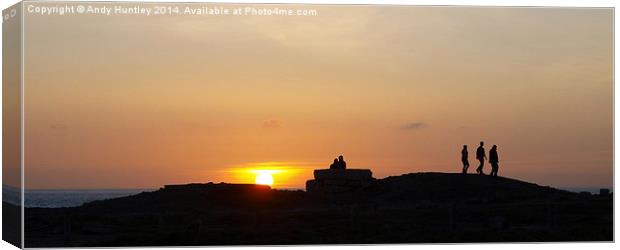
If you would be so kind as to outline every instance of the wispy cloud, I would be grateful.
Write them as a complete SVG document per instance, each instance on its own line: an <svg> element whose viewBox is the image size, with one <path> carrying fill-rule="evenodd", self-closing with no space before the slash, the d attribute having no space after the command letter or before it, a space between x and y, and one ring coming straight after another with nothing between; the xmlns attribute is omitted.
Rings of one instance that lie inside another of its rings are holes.
<svg viewBox="0 0 620 250"><path fill-rule="evenodd" d="M69 127L65 124L51 124L49 128L53 130L67 130L68 128Z"/></svg>
<svg viewBox="0 0 620 250"><path fill-rule="evenodd" d="M282 127L282 121L280 120L275 119L271 119L263 122L263 127L266 128L277 128Z"/></svg>
<svg viewBox="0 0 620 250"><path fill-rule="evenodd" d="M411 122L413 123L409 123L402 126L401 127L402 130L415 130L425 128L429 125L423 122Z"/></svg>

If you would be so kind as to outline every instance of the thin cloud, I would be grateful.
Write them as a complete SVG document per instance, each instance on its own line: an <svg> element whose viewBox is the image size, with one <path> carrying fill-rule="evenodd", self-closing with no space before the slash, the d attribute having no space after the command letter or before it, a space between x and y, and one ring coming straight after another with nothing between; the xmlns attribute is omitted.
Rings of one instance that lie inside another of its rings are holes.
<svg viewBox="0 0 620 250"><path fill-rule="evenodd" d="M65 124L51 124L49 128L53 130L67 130L68 128L69 127Z"/></svg>
<svg viewBox="0 0 620 250"><path fill-rule="evenodd" d="M263 127L266 128L277 128L282 127L282 121L280 120L275 119L271 119L263 122Z"/></svg>
<svg viewBox="0 0 620 250"><path fill-rule="evenodd" d="M404 130L416 130L428 127L428 124L427 124L423 122L412 122L414 123L409 123L402 126L401 129Z"/></svg>

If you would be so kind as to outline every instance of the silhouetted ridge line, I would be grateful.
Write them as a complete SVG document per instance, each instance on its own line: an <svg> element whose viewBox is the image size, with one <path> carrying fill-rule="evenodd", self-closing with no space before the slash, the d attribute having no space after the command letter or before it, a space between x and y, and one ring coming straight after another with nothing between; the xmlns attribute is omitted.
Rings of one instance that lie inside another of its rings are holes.
<svg viewBox="0 0 620 250"><path fill-rule="evenodd" d="M578 194L570 192L503 177L493 177L485 175L463 175L459 173L443 173L429 172L427 173L413 173L379 179L368 179L368 184L364 184L363 188L354 192L335 193L322 193L318 195L302 191L277 190L266 186L253 184L199 183L176 185L168 185L156 191L146 192L131 196L92 202L84 204L83 208L130 209L171 209L175 210L200 207L209 208L215 208L232 207L241 209L270 208L283 208L302 207L312 205L320 206L334 202L355 203L363 202L376 203L413 203L425 200L437 202L453 202L479 200L509 202L519 202L524 200L541 199L547 199L551 197L573 197Z"/></svg>
<svg viewBox="0 0 620 250"><path fill-rule="evenodd" d="M81 246L244 245L268 244L272 245L291 244L434 242L548 241L613 240L613 195L583 195L508 178L482 175L455 173L411 173L382 179L372 179L369 184L350 192L330 193L279 190L256 184L198 183L183 185L168 185L158 190L125 197L87 203L79 207L67 208L26 208L26 247ZM359 173L366 180L369 174ZM350 169L332 169L336 171L346 171Z"/></svg>

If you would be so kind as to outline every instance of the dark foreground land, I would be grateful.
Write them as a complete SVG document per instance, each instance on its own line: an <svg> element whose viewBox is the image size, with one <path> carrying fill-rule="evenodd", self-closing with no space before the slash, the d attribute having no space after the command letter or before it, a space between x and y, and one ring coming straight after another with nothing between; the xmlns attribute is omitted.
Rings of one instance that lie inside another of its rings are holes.
<svg viewBox="0 0 620 250"><path fill-rule="evenodd" d="M611 195L603 196L572 193L506 178L485 176L436 173L416 173L376 180L362 191L337 195L321 195L298 191L282 191L254 185L196 184L168 187L127 197L93 202L74 208L27 208L25 214L25 247L76 246L143 246L204 245L359 244L386 243L501 242L596 241L613 241L613 199Z"/></svg>

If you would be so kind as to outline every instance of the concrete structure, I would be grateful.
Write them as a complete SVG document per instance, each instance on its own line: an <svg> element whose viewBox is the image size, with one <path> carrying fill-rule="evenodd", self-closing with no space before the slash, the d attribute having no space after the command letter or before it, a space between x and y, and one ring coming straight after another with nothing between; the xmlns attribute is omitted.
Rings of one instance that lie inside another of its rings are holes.
<svg viewBox="0 0 620 250"><path fill-rule="evenodd" d="M314 193L334 193L349 192L359 190L369 185L373 181L372 172L368 169L321 169L317 170L314 170L314 180L308 180L306 183L306 191Z"/></svg>

